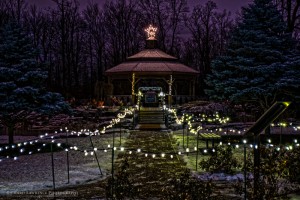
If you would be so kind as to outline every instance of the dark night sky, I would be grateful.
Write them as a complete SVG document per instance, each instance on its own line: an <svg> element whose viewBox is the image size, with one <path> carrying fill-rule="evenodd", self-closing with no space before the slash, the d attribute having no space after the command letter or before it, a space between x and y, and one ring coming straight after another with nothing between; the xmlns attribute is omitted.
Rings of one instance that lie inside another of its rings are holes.
<svg viewBox="0 0 300 200"><path fill-rule="evenodd" d="M225 9L229 10L234 14L239 11L242 6L245 6L249 3L253 1L251 0L214 0L217 4L219 9ZM28 3L34 3L42 7L47 7L53 5L53 4L52 0L27 0ZM100 5L104 4L105 0L78 0L81 6L84 7L90 2L90 1L99 3ZM203 4L207 1L205 0L187 0L189 5L192 11L192 6L200 3Z"/></svg>

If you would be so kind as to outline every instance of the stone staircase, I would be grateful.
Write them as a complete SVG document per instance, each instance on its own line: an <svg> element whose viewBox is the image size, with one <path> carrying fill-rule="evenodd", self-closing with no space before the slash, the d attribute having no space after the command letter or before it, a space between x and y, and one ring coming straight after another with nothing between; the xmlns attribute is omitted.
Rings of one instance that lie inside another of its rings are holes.
<svg viewBox="0 0 300 200"><path fill-rule="evenodd" d="M138 123L137 129L145 129L143 130L150 129L165 129L165 122L164 111L159 108L149 108L145 107L140 109L138 118L139 120L139 125Z"/></svg>

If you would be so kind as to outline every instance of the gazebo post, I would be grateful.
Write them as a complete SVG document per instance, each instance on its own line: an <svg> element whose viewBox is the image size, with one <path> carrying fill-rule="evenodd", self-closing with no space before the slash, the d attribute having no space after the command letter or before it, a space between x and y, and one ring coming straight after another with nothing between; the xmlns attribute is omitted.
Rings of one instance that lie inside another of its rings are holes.
<svg viewBox="0 0 300 200"><path fill-rule="evenodd" d="M168 101L169 109L171 107L172 103L172 90L173 78L171 74L170 77L170 78L168 82L169 88L169 90L168 95L169 93L168 97Z"/></svg>
<svg viewBox="0 0 300 200"><path fill-rule="evenodd" d="M132 105L136 104L135 103L135 73L132 73Z"/></svg>

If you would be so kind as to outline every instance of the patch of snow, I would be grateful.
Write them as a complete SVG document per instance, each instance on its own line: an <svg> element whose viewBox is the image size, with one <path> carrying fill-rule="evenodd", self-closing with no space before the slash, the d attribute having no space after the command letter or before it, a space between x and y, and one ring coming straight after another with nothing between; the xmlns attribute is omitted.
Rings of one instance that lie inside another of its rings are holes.
<svg viewBox="0 0 300 200"><path fill-rule="evenodd" d="M217 181L228 181L233 182L241 180L244 180L244 174L240 173L232 175L227 174L223 173L204 173L202 174L194 174L195 177L200 180L205 181L210 181L208 180ZM248 175L247 179L253 179L253 175L251 174L246 174Z"/></svg>

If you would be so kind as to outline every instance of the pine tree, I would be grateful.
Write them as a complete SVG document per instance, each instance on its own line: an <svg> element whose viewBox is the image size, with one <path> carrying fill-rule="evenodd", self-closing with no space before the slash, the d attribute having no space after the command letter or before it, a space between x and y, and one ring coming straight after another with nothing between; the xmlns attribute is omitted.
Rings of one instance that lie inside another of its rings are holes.
<svg viewBox="0 0 300 200"><path fill-rule="evenodd" d="M47 71L44 69L45 65L37 62L35 59L39 52L32 46L29 38L22 30L18 24L12 22L4 26L0 33L0 120L3 125L7 126L9 134L9 143L13 143L13 137L15 126L19 123L31 112L36 112L51 115L58 112L69 111L68 104L65 103L61 95L56 93L48 92L45 87L47 76Z"/></svg>
<svg viewBox="0 0 300 200"><path fill-rule="evenodd" d="M289 60L294 50L292 36L286 32L287 28L280 13L272 3L272 0L254 0L254 3L243 9L242 18L233 32L227 47L226 54L215 59L212 64L212 73L206 78L206 82L210 88L206 92L212 99L227 100L238 103L251 102L258 104L264 111L271 106L281 95L283 85L278 82L283 81L283 77L288 78L289 74L285 72L289 66Z"/></svg>

